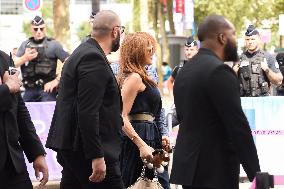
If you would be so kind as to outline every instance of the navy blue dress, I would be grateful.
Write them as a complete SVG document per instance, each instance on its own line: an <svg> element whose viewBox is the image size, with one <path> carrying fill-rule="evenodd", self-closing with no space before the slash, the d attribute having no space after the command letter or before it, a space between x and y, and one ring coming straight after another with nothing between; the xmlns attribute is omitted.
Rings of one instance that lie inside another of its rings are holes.
<svg viewBox="0 0 284 189"><path fill-rule="evenodd" d="M128 187L134 183L141 174L143 163L140 157L140 152L137 146L125 135L123 137L121 158L121 168L122 176L125 186ZM162 105L161 98L159 90L155 87L151 87L146 85L145 91L139 93L136 97L131 110L129 114L147 113L153 115L157 119L160 113ZM154 119L154 122L146 121L131 121L132 126L140 137L150 146L155 149L162 148L161 141L161 135L159 130ZM158 174L159 181L165 189L169 188L169 177L166 171L162 174ZM146 175L152 179L153 175L153 170L146 170Z"/></svg>

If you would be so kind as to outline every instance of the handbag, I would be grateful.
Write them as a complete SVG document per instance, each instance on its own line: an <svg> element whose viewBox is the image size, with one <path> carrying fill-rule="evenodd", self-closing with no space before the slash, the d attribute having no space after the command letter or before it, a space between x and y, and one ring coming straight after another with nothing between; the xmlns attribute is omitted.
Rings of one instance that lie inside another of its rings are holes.
<svg viewBox="0 0 284 189"><path fill-rule="evenodd" d="M162 185L158 182L157 172L155 168L154 169L154 176L153 180L150 179L145 177L145 164L142 169L141 175L134 184L128 187L127 189L163 189Z"/></svg>

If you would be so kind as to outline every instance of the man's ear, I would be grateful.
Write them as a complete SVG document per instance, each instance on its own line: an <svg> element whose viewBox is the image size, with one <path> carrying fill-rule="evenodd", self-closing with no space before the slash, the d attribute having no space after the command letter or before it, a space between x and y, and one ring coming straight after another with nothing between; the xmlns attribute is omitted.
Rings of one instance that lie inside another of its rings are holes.
<svg viewBox="0 0 284 189"><path fill-rule="evenodd" d="M220 35L219 33L217 39L220 44L225 45L227 40L224 34L220 33Z"/></svg>
<svg viewBox="0 0 284 189"><path fill-rule="evenodd" d="M115 38L117 37L118 33L117 29L113 29L112 33L112 37Z"/></svg>

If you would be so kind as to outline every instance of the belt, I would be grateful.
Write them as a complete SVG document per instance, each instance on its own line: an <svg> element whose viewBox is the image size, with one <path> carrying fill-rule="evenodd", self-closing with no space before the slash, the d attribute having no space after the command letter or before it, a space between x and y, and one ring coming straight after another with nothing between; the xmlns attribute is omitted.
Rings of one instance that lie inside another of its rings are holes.
<svg viewBox="0 0 284 189"><path fill-rule="evenodd" d="M155 117L149 114L144 113L140 113L138 114L134 114L128 115L129 120L133 120L134 122L134 120L139 121L148 121L153 122L155 118Z"/></svg>

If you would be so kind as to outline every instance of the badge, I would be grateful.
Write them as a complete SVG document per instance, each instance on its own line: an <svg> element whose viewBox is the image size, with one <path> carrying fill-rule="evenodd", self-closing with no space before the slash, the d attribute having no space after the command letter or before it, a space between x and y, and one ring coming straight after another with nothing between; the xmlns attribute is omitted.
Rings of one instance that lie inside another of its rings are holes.
<svg viewBox="0 0 284 189"><path fill-rule="evenodd" d="M241 61L240 63L240 67L250 66L249 65L249 61L248 61L244 60L246 61Z"/></svg>

